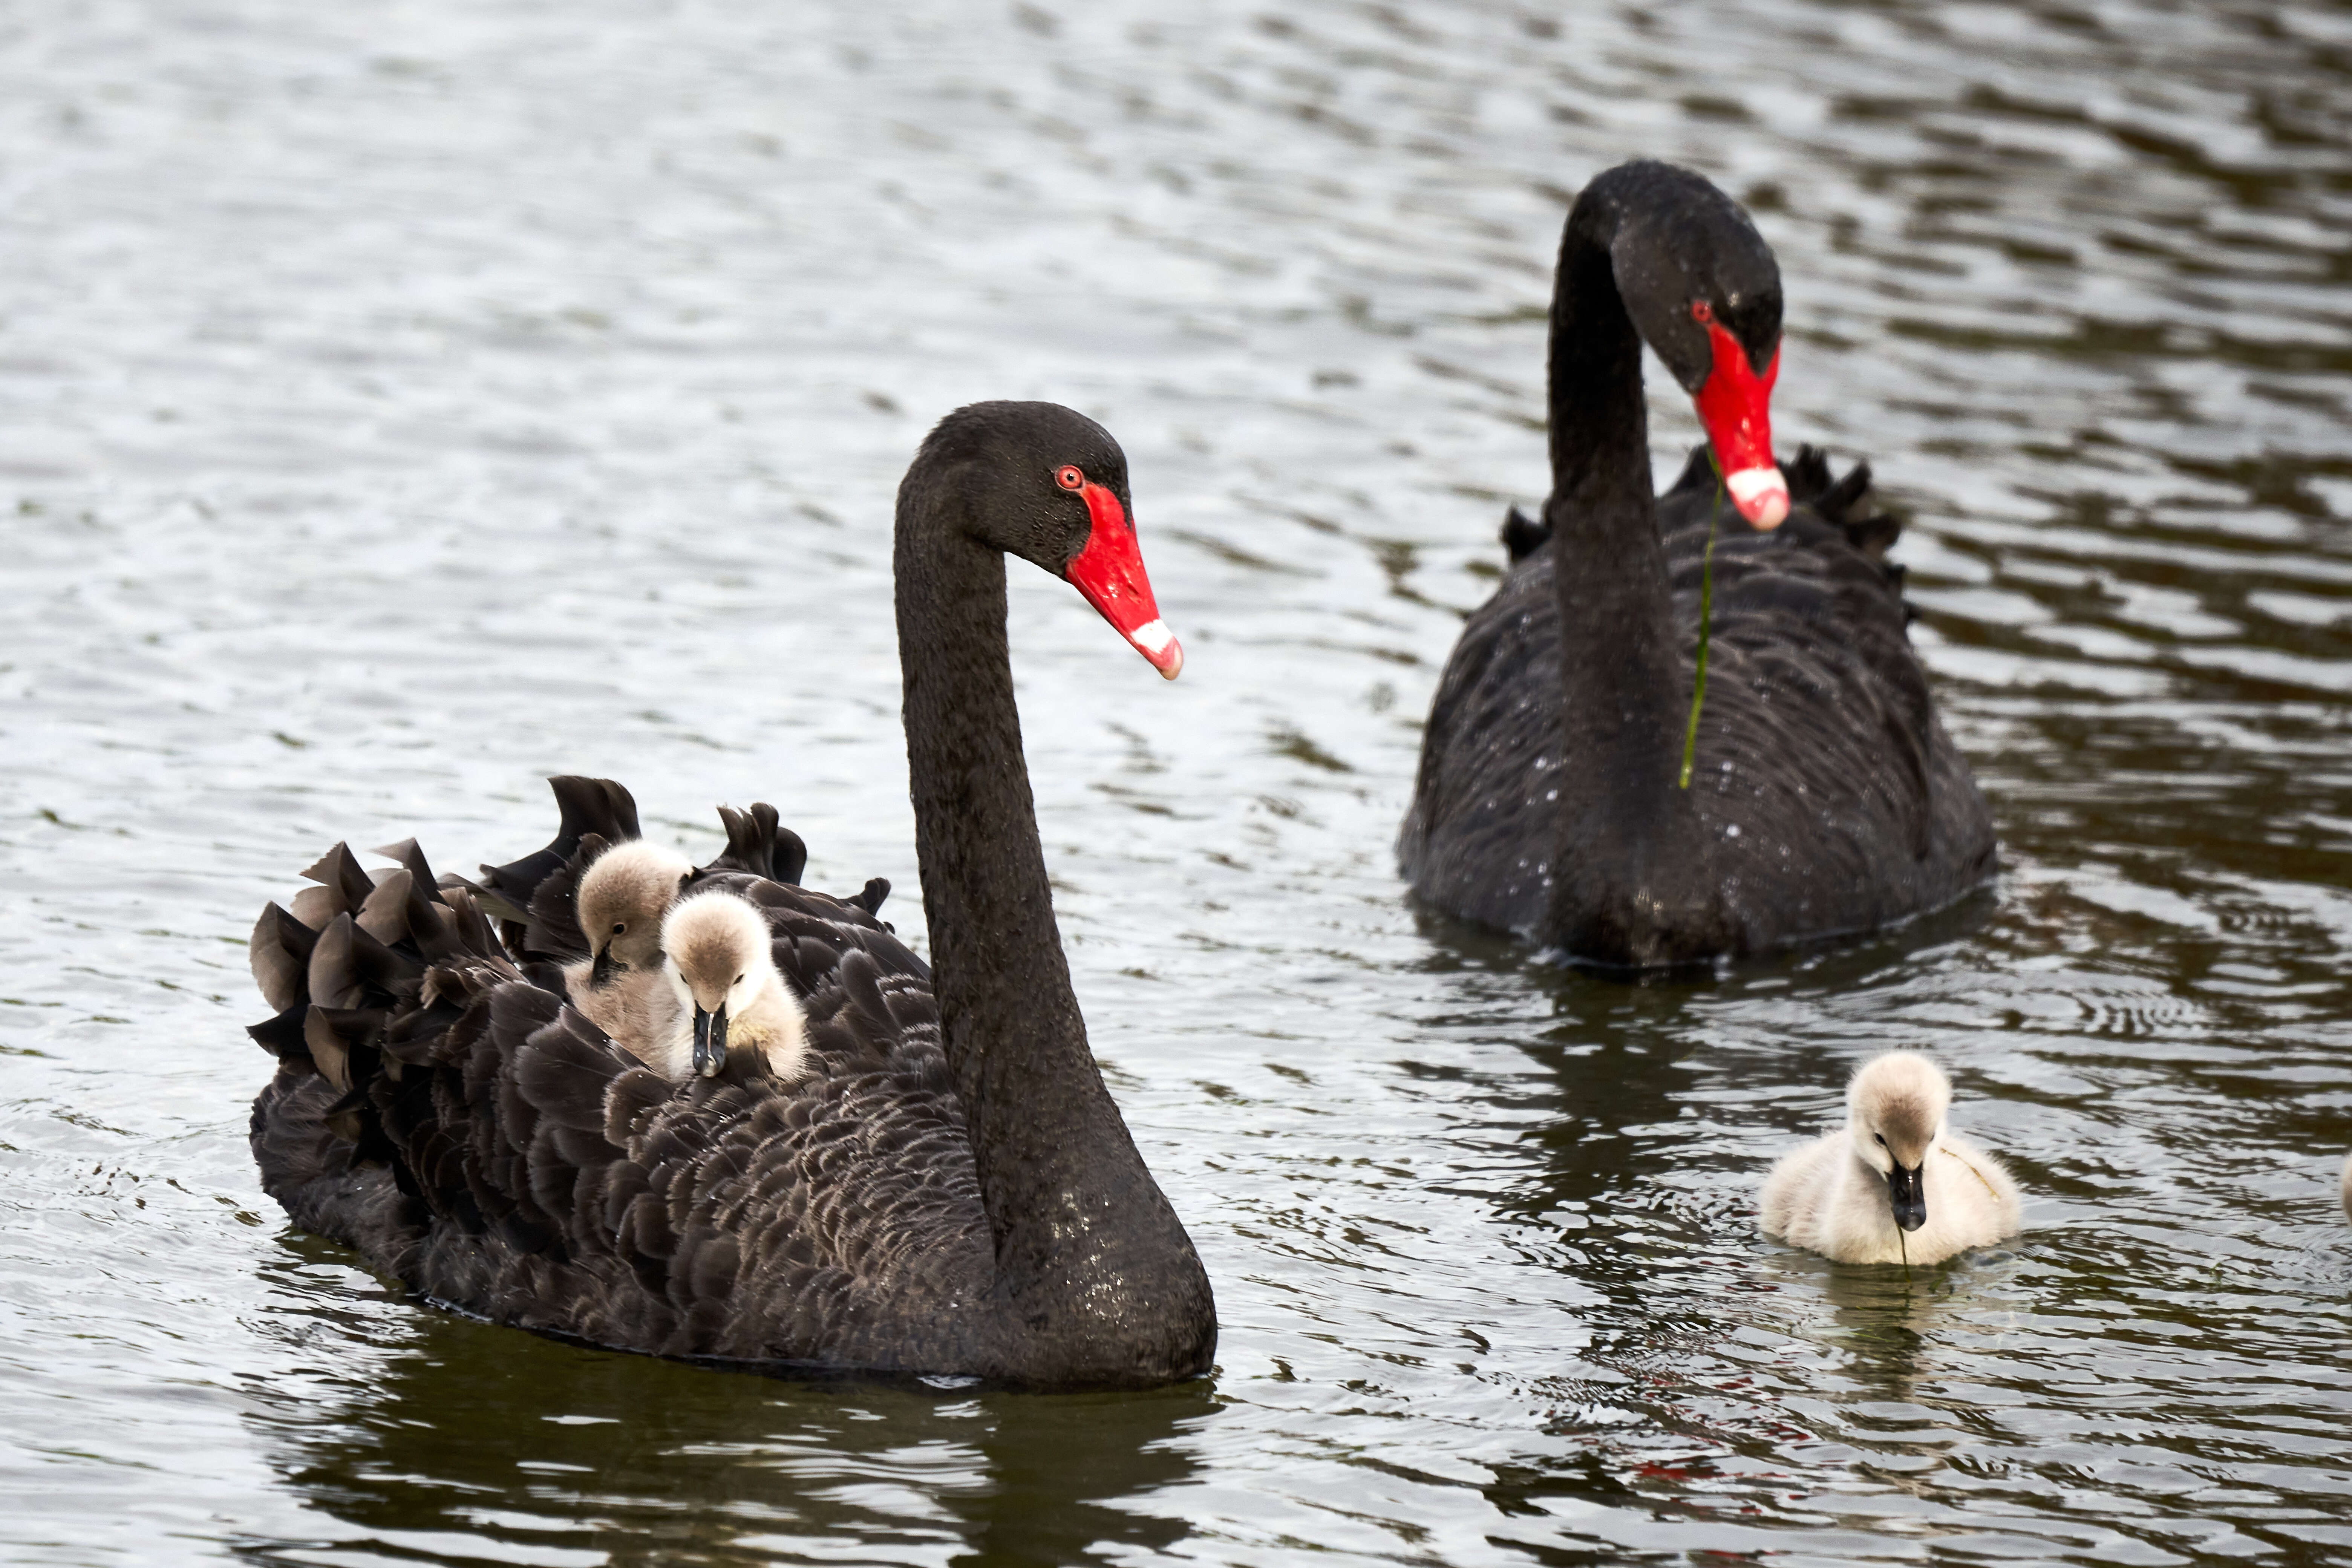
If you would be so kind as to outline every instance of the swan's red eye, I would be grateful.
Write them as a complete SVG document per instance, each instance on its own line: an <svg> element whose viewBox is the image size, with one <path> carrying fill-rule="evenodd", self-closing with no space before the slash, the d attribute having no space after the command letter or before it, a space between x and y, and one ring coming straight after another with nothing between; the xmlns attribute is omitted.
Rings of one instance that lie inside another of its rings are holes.
<svg viewBox="0 0 2352 1568"><path fill-rule="evenodd" d="M1058 469L1055 476L1057 483L1064 489L1075 491L1083 489L1086 484L1086 478L1082 471L1075 466L1066 465Z"/></svg>
<svg viewBox="0 0 2352 1568"><path fill-rule="evenodd" d="M1692 301L1690 309L1693 319L1702 323L1713 322L1714 315L1711 307L1704 299Z"/></svg>

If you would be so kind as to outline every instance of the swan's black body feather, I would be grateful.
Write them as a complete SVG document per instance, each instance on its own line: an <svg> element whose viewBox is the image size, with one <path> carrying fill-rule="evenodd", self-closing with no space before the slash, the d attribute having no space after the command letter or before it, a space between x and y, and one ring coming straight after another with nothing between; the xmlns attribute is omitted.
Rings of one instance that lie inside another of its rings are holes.
<svg viewBox="0 0 2352 1568"><path fill-rule="evenodd" d="M1753 531L1725 503L1717 532L1709 674L1691 787L1734 952L1752 952L1790 940L1874 928L1952 901L1992 875L1996 848L1990 819L1967 767L1937 718L1924 673L1907 640L1901 569L1882 561L1901 524L1875 505L1864 464L1834 482L1825 458L1809 447L1784 468L1797 508L1776 531ZM1416 794L1398 842L1402 868L1419 897L1436 909L1493 928L1538 935L1549 910L1560 795L1576 787L1571 715L1564 710L1559 615L1549 529L1514 513L1504 532L1515 563L1493 596L1472 615L1442 677L1424 739ZM1717 483L1703 447L1657 504L1687 694L1696 649L1702 569Z"/></svg>
<svg viewBox="0 0 2352 1568"><path fill-rule="evenodd" d="M594 833L608 843L637 838L642 836L634 797L618 782L579 775L560 775L549 780L559 803L560 825L556 837L541 849L500 867L483 866L480 884L468 884L488 913L519 925L526 921L532 892L544 879L575 857L583 836Z"/></svg>
<svg viewBox="0 0 2352 1568"><path fill-rule="evenodd" d="M929 968L874 916L888 885L878 878L848 900L713 864L696 874L696 887L744 897L766 918L776 966L806 1009L810 1074L789 1086L769 1078L754 1052L732 1052L721 1075L675 1085L638 1064L567 1003L560 969L502 944L469 884L438 886L413 839L389 849L405 863L376 881L341 844L310 868L301 904L316 925L270 903L252 933L252 972L276 1016L247 1031L279 1064L254 1107L249 1137L265 1188L299 1227L346 1243L422 1296L492 1321L655 1354L797 1368L967 1372L1027 1384L1161 1382L1165 1365L1066 1364L1001 1289L963 1110L944 1052ZM532 901L567 870L557 866L530 886L509 871L507 889ZM600 836L582 832L567 868L575 878ZM1181 1352L1177 1376L1205 1364L1206 1345Z"/></svg>
<svg viewBox="0 0 2352 1568"><path fill-rule="evenodd" d="M711 862L709 869L747 872L783 883L798 885L808 857L804 842L793 830L782 826L776 807L760 801L745 810L722 805L718 810L728 839L727 849Z"/></svg>
<svg viewBox="0 0 2352 1568"><path fill-rule="evenodd" d="M706 881L751 900L769 919L777 964L807 1009L815 1072L793 1087L779 1086L740 1052L719 1078L674 1086L635 1063L556 994L523 978L464 889L425 895L407 870L373 885L340 845L315 868L343 906L316 932L272 904L255 932L255 970L272 1003L309 1022L307 1033L268 1023L253 1032L280 1058L278 1075L256 1102L251 1140L266 1188L301 1227L346 1242L423 1295L500 1321L667 1355L871 1368L986 1365L992 1258L962 1116L946 1068L927 966L859 905L745 873L712 872Z"/></svg>

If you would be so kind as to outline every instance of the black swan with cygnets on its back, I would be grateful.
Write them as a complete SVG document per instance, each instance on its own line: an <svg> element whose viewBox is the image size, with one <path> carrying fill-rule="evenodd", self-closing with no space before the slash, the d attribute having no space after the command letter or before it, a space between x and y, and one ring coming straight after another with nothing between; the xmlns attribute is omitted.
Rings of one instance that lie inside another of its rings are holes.
<svg viewBox="0 0 2352 1568"><path fill-rule="evenodd" d="M1925 673L1908 642L1900 573L1882 559L1901 526L1874 504L1865 465L1833 481L1825 459L1807 447L1783 470L1771 458L1769 398L1778 370L1783 300L1774 257L1744 212L1699 174L1643 161L1598 175L1579 196L1564 226L1549 336L1551 494L1538 523L1514 514L1505 531L1515 563L1496 595L1472 615L1443 675L1424 735L1416 791L1398 843L1402 869L1423 905L1608 966L1650 966L1746 955L1796 940L1870 931L1950 903L1994 875L1997 846L1971 773L1937 720ZM1709 440L1664 496L1653 496L1642 374L1645 342L1694 399ZM1714 527L1708 679L1686 788L1681 776L1695 669L1703 567Z"/></svg>
<svg viewBox="0 0 2352 1568"><path fill-rule="evenodd" d="M917 958L865 904L797 888L797 841L749 830L730 868L705 868L664 919L664 942L695 1018L691 1060L677 1079L641 1065L571 1004L559 965L507 949L473 887L435 876L413 841L379 881L338 845L292 913L270 906L253 937L254 973L278 1016L251 1032L279 1061L253 1110L252 1144L266 1188L299 1226L344 1241L421 1295L493 1320L619 1348L759 1366L960 1373L1047 1387L1150 1385L1208 1371L1218 1327L1208 1278L1183 1226L1143 1162L1092 1057L1060 943L1023 751L1007 645L1005 555L1017 555L1068 581L1166 677L1182 654L1158 614L1135 536L1123 453L1099 426L1053 404L989 403L960 409L931 431L898 490L896 539L897 605L909 771L932 964ZM565 786L592 805L548 850L490 875L504 920L530 911L543 881L572 865L593 816L625 840L636 833L625 791L581 779ZM774 978L738 940L747 907L764 920ZM730 1047L734 1013L761 1049Z"/></svg>

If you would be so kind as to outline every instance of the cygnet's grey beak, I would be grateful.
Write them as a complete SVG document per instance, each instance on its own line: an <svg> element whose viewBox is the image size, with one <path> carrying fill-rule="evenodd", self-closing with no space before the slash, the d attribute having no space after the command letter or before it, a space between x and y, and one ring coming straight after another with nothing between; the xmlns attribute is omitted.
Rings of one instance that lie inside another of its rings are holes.
<svg viewBox="0 0 2352 1568"><path fill-rule="evenodd" d="M706 1011L698 1004L694 1009L693 1026L693 1066L697 1075L707 1078L714 1076L724 1068L726 1054L727 1014L723 1005L715 1011Z"/></svg>
<svg viewBox="0 0 2352 1568"><path fill-rule="evenodd" d="M603 989L612 982L615 972L615 964L611 947L608 942L594 954L590 971L590 984L596 989Z"/></svg>
<svg viewBox="0 0 2352 1568"><path fill-rule="evenodd" d="M1923 1185L1924 1165L1906 1169L1897 1160L1886 1176L1895 1222L1906 1232L1916 1231L1926 1224L1927 1213Z"/></svg>

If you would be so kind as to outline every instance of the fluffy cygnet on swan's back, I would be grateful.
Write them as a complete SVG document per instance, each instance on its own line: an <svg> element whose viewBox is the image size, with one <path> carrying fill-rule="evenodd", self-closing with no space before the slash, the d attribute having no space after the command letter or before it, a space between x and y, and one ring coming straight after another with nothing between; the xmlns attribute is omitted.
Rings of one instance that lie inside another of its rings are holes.
<svg viewBox="0 0 2352 1568"><path fill-rule="evenodd" d="M770 927L757 907L732 892L711 889L677 902L662 924L661 947L668 961L667 974L681 1014L691 1012L691 1034L680 1036L688 1072L711 1078L724 1068L730 1048L758 1051L772 1076L789 1084L807 1072L806 1010L774 964Z"/></svg>
<svg viewBox="0 0 2352 1568"><path fill-rule="evenodd" d="M618 1045L674 1081L688 1076L681 1047L685 1016L664 970L662 923L693 867L681 855L640 838L616 844L595 858L582 876L575 897L579 923L591 957L564 966L565 984L572 1004Z"/></svg>
<svg viewBox="0 0 2352 1568"><path fill-rule="evenodd" d="M1761 1225L1766 1233L1842 1262L1932 1264L2016 1234L2021 1227L2021 1202L2014 1181L1996 1159L1945 1128L1951 1087L1942 1071L1922 1055L1900 1051L1874 1058L1856 1071L1848 1089L1848 1125L1781 1158L1766 1178L1761 1195Z"/></svg>

